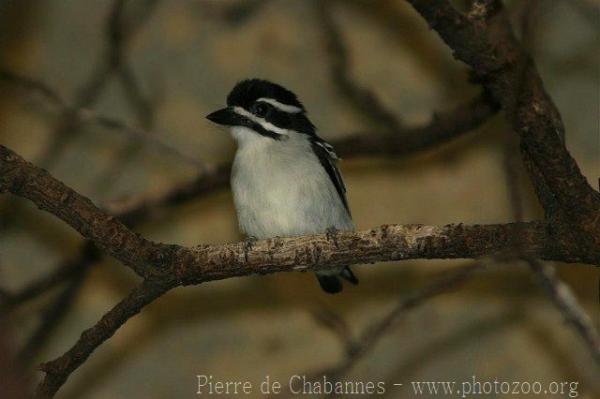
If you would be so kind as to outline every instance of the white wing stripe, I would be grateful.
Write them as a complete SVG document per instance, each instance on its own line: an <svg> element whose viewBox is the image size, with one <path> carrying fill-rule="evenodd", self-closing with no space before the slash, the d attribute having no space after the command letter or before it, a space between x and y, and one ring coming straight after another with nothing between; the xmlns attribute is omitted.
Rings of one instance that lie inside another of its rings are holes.
<svg viewBox="0 0 600 399"><path fill-rule="evenodd" d="M335 152L333 146L325 142L317 141L316 140L316 144L323 148L328 154L330 157L337 160L340 159Z"/></svg>

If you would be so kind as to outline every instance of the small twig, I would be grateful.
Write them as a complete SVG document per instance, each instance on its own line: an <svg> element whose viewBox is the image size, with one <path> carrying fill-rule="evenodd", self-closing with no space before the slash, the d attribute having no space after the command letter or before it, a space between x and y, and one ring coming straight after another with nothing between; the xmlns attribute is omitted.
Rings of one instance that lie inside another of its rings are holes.
<svg viewBox="0 0 600 399"><path fill-rule="evenodd" d="M446 273L431 284L425 286L400 300L393 310L364 330L358 339L353 342L352 347L352 351L347 352L347 356L338 364L316 372L307 373L307 380L317 378L322 379L324 375L330 380L339 380L346 374L362 359L373 350L382 337L396 327L403 316L409 311L423 304L429 300L445 293L453 289L470 278L475 272L484 269L484 263L480 262L476 262Z"/></svg>

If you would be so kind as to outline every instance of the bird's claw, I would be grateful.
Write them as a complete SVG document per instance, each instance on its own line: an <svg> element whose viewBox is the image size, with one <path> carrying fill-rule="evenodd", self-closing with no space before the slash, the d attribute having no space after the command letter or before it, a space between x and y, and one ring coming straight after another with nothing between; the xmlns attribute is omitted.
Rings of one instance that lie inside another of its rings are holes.
<svg viewBox="0 0 600 399"><path fill-rule="evenodd" d="M252 251L253 249L254 243L259 240L256 237L252 236L247 236L244 241L244 256L247 263L248 259L248 252Z"/></svg>
<svg viewBox="0 0 600 399"><path fill-rule="evenodd" d="M326 237L328 241L333 241L334 244L337 248L338 244L337 241L337 237L339 230L334 227L328 227L326 231Z"/></svg>

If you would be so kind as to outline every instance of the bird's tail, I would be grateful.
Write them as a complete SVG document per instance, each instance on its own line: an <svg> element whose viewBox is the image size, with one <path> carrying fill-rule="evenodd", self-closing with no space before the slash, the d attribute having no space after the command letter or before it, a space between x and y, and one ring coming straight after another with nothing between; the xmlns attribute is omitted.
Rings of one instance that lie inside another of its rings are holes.
<svg viewBox="0 0 600 399"><path fill-rule="evenodd" d="M342 283L340 280L340 277L350 282L355 285L358 284L359 281L348 266L342 268L339 272L335 274L327 273L315 273L321 287L326 293L333 294L340 292L343 288Z"/></svg>

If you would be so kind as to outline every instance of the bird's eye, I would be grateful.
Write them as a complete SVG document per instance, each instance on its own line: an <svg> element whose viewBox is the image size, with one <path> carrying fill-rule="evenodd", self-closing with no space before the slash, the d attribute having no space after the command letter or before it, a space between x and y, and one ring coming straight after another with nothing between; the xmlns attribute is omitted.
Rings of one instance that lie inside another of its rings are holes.
<svg viewBox="0 0 600 399"><path fill-rule="evenodd" d="M261 117L262 117L266 116L269 110L268 106L261 102L259 102L254 104L253 108L253 112L256 116Z"/></svg>

